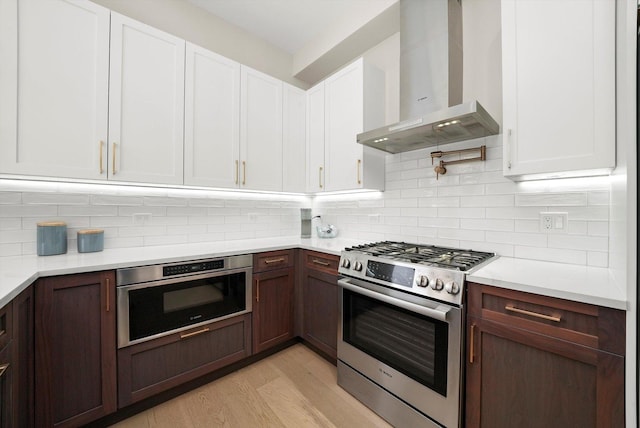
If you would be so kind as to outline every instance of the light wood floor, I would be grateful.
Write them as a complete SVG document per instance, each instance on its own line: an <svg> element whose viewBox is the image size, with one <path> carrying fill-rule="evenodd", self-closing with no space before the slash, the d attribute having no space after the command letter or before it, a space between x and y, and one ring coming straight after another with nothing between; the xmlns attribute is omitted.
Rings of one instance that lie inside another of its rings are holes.
<svg viewBox="0 0 640 428"><path fill-rule="evenodd" d="M335 367L300 343L242 369L114 425L119 428L156 427L176 428L181 427L341 427L391 427L387 423L338 386Z"/></svg>

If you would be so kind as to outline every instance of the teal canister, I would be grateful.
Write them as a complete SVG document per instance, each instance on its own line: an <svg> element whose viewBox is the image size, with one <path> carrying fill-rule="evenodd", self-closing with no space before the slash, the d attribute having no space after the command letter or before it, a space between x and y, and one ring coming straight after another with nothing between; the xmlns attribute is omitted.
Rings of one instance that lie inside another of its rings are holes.
<svg viewBox="0 0 640 428"><path fill-rule="evenodd" d="M37 223L37 254L42 256L63 254L67 252L67 226L65 222L57 221L51 221L47 222L41 222Z"/></svg>
<svg viewBox="0 0 640 428"><path fill-rule="evenodd" d="M95 252L102 251L104 246L104 231L101 229L85 229L77 232L77 249L79 253Z"/></svg>

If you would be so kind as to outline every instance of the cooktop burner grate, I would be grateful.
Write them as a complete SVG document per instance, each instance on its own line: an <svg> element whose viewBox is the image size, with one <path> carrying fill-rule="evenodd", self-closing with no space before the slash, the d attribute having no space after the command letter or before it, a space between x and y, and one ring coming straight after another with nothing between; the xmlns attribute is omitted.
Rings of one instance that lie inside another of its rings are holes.
<svg viewBox="0 0 640 428"><path fill-rule="evenodd" d="M465 250L427 245L420 245L401 242L385 241L355 246L344 249L347 251L355 251L382 258L404 262L419 264L463 271L468 270L495 256L493 253Z"/></svg>

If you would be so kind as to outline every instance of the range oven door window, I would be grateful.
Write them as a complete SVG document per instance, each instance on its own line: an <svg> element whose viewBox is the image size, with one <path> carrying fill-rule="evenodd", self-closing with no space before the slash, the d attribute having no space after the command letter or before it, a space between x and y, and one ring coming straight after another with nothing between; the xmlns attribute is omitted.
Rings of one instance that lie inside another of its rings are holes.
<svg viewBox="0 0 640 428"><path fill-rule="evenodd" d="M190 280L186 279L176 283L133 289L128 291L129 305L129 342L158 334L243 311L246 309L246 271L219 276L202 278Z"/></svg>
<svg viewBox="0 0 640 428"><path fill-rule="evenodd" d="M343 340L351 345L440 394L446 397L447 381L448 323L433 319L351 291L343 288Z"/></svg>

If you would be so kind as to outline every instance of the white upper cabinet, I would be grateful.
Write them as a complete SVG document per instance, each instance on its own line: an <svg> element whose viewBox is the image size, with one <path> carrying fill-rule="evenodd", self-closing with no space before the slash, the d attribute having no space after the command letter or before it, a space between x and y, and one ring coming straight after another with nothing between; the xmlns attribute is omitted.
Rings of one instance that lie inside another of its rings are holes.
<svg viewBox="0 0 640 428"><path fill-rule="evenodd" d="M325 136L324 118L325 112L325 101L324 82L319 83L307 91L307 106L306 113L307 121L306 125L307 131L307 191L315 193L324 191L324 184L325 150L324 152Z"/></svg>
<svg viewBox="0 0 640 428"><path fill-rule="evenodd" d="M193 44L187 43L186 50L185 103L185 163L184 178L185 184L227 188L238 188L239 182L240 83L240 64Z"/></svg>
<svg viewBox="0 0 640 428"><path fill-rule="evenodd" d="M502 11L504 175L516 179L605 174L615 167L615 2L598 0L549 1L528 0L502 0Z"/></svg>
<svg viewBox="0 0 640 428"><path fill-rule="evenodd" d="M324 80L325 106L324 122L325 176L324 191L334 191L364 189L384 190L385 153L357 143L357 133L383 126L385 121L385 95L384 72L365 63L361 58Z"/></svg>
<svg viewBox="0 0 640 428"><path fill-rule="evenodd" d="M279 80L245 66L241 66L241 104L240 127L240 188L268 191L282 191L282 176L283 167L282 163L283 113L283 82Z"/></svg>
<svg viewBox="0 0 640 428"><path fill-rule="evenodd" d="M306 120L306 92L287 83L283 83L283 138L282 142L283 162L283 191L302 193L306 192L306 132L305 128Z"/></svg>
<svg viewBox="0 0 640 428"><path fill-rule="evenodd" d="M109 48L109 10L88 1L42 0L19 1L15 0L0 0L0 173L95 179L106 178L106 155L101 153L101 148L106 150L107 136Z"/></svg>
<svg viewBox="0 0 640 428"><path fill-rule="evenodd" d="M184 89L185 41L112 11L111 22L111 44L109 110L109 135L110 179L149 183L183 184Z"/></svg>

